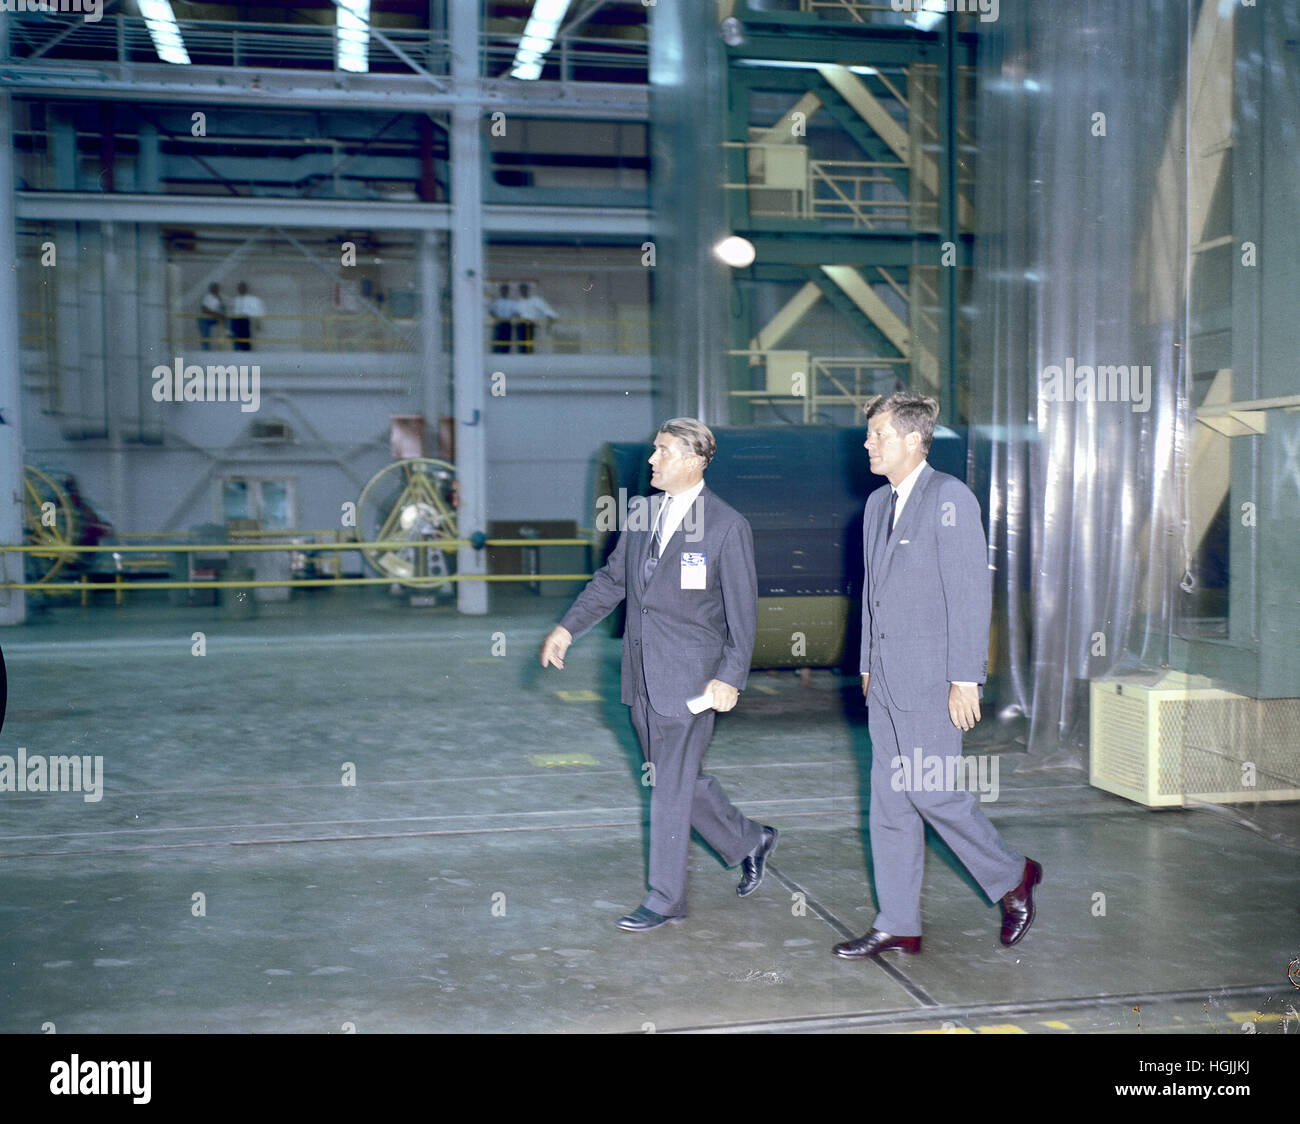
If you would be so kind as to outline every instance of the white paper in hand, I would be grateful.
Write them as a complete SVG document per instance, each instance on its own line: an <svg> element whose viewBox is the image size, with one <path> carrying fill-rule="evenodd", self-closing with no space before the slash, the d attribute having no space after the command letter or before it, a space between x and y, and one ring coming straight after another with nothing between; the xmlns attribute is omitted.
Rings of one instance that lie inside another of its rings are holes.
<svg viewBox="0 0 1300 1124"><path fill-rule="evenodd" d="M713 707L714 701L713 695L711 691L706 692L687 701L688 710L693 714L698 714Z"/></svg>

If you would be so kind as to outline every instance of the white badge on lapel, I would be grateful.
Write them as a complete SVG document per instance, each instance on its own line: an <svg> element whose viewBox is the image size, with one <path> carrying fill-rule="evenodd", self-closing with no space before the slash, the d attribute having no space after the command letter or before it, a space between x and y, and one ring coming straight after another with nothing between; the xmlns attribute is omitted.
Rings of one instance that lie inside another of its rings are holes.
<svg viewBox="0 0 1300 1124"><path fill-rule="evenodd" d="M705 590L707 570L706 563L706 554L702 552L683 552L681 556L681 579L680 588L684 590Z"/></svg>

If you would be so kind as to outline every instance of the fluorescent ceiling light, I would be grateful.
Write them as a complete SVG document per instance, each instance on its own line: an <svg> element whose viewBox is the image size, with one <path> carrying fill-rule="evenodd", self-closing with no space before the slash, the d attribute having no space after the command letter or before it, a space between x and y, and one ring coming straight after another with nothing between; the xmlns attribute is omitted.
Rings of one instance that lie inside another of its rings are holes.
<svg viewBox="0 0 1300 1124"><path fill-rule="evenodd" d="M511 76L525 80L535 80L540 76L544 57L553 45L555 37L571 0L535 0L532 13L526 25L511 67Z"/></svg>
<svg viewBox="0 0 1300 1124"><path fill-rule="evenodd" d="M137 6L144 19L158 57L165 62L181 65L190 65L190 59L186 50L169 0L137 0Z"/></svg>
<svg viewBox="0 0 1300 1124"><path fill-rule="evenodd" d="M928 31L937 26L944 18L947 7L943 0L924 0L921 10L917 11L914 18L904 22L922 31Z"/></svg>
<svg viewBox="0 0 1300 1124"><path fill-rule="evenodd" d="M735 60L736 65L747 67L762 68L795 69L817 70L824 66L840 64L832 64L798 60L756 59ZM869 76L879 74L878 68L869 66L852 66L844 68L856 74Z"/></svg>
<svg viewBox="0 0 1300 1124"><path fill-rule="evenodd" d="M358 73L368 73L368 57L370 0L336 0L336 21L337 33L336 64L340 70Z"/></svg>

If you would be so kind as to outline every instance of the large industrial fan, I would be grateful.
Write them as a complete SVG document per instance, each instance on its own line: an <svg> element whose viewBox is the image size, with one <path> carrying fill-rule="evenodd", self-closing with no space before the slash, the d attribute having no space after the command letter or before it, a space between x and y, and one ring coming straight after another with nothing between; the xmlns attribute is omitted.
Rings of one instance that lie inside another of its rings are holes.
<svg viewBox="0 0 1300 1124"><path fill-rule="evenodd" d="M415 588L443 599L454 595L454 581L429 581L455 574L457 547L432 545L457 538L455 466L445 461L419 457L394 461L375 474L362 490L357 505L357 533L359 542L402 542L410 545L377 548L363 547L361 551L369 565L379 574L391 578L396 585Z"/></svg>
<svg viewBox="0 0 1300 1124"><path fill-rule="evenodd" d="M78 542L77 507L63 486L51 476L29 465L24 467L24 545L43 548L25 554L25 580L30 583L50 582L60 570L77 558L76 552L65 549Z"/></svg>

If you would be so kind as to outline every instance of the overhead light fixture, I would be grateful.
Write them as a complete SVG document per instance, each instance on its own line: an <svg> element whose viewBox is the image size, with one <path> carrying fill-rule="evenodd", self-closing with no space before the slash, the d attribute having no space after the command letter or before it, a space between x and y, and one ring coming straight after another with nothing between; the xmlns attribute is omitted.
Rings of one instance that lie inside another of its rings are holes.
<svg viewBox="0 0 1300 1124"><path fill-rule="evenodd" d="M535 0L532 13L526 25L510 70L510 76L525 80L535 80L541 76L544 57L553 45L556 35L566 13L570 0Z"/></svg>
<svg viewBox="0 0 1300 1124"><path fill-rule="evenodd" d="M370 0L336 0L336 30L337 34L336 63L338 69L356 73L368 73L368 56L370 9Z"/></svg>
<svg viewBox="0 0 1300 1124"><path fill-rule="evenodd" d="M191 61L185 48L179 28L169 0L137 0L137 7L144 20L159 59L165 62L180 65L189 65Z"/></svg>
<svg viewBox="0 0 1300 1124"><path fill-rule="evenodd" d="M733 268L746 268L754 262L756 255L755 247L748 239L735 235L731 235L719 241L713 248L714 255L725 264Z"/></svg>
<svg viewBox="0 0 1300 1124"><path fill-rule="evenodd" d="M916 8L916 15L911 19L904 22L921 31L928 31L937 26L944 18L947 10L947 6L944 0L926 0Z"/></svg>
<svg viewBox="0 0 1300 1124"><path fill-rule="evenodd" d="M817 70L828 65L839 65L808 61L794 60L762 59L741 59L735 61L735 65L745 67L787 69ZM844 67L849 71L856 74L868 76L879 74L879 70L875 67L861 65Z"/></svg>

